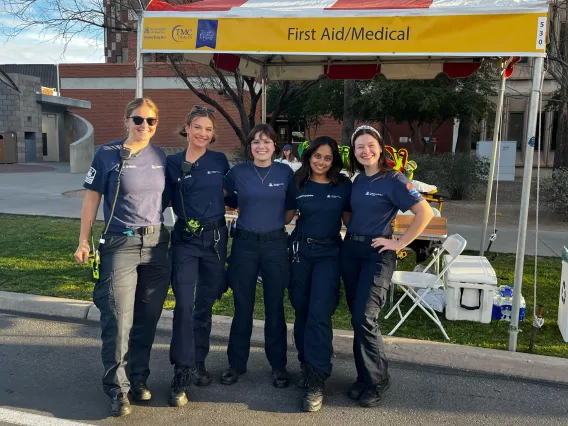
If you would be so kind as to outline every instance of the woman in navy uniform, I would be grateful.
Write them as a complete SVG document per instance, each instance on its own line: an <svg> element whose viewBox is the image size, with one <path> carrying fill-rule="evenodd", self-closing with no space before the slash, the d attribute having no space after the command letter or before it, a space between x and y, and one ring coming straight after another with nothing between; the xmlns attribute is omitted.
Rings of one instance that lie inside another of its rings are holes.
<svg viewBox="0 0 568 426"><path fill-rule="evenodd" d="M89 237L101 199L104 195L104 209L105 227L99 241L98 251L91 255L100 256L99 278L94 287L93 299L100 312L102 347L102 359L104 367L103 384L104 391L111 399L111 413L115 416L130 414L129 391L136 401L148 401L152 396L146 384L149 373L149 359L157 325L170 282L169 233L163 225L162 204L162 194L165 186L166 158L162 150L150 143L158 122L158 109L149 98L137 98L127 106L124 120L127 130L127 138L102 145L97 150L84 184L87 191L82 208L79 244L74 256L79 263L89 262Z"/></svg>
<svg viewBox="0 0 568 426"><path fill-rule="evenodd" d="M341 257L341 268L354 334L353 348L357 375L357 379L348 392L349 397L358 401L362 407L370 407L378 405L391 382L378 322L378 315L385 302L393 273L396 267L395 259L397 251L403 249L419 235L433 216L430 206L402 173L394 171L387 165L383 140L378 131L372 127L364 125L357 128L351 138L350 163L351 173L361 172L353 181L351 196L352 217L348 224ZM397 240L392 239L392 222L398 210L410 210L416 215L406 233Z"/></svg>
<svg viewBox="0 0 568 426"><path fill-rule="evenodd" d="M307 389L302 402L302 410L307 411L318 411L323 403L324 381L331 375L332 365L331 360L333 353L332 339L333 335L331 318L337 307L340 288L340 257L342 216L347 222L350 215L349 202L352 182L340 173L343 166L336 140L323 136L315 139L303 154L301 167L295 174L294 196L299 214L295 229L289 239L289 245L291 256L291 279L289 292L291 302L295 310L294 337L302 372L298 385Z"/></svg>
<svg viewBox="0 0 568 426"><path fill-rule="evenodd" d="M236 383L241 375L245 373L249 356L257 278L260 269L263 280L265 315L265 352L272 369L273 386L280 388L288 386L288 375L286 370L287 332L283 305L284 293L289 281L289 269L285 225L291 221L294 215L293 182L293 171L286 165L273 161L276 145L277 135L269 125L262 124L255 127L248 136L247 151L254 161L236 164L225 177L225 192L229 196L237 195L239 215L236 225L231 231L233 237L232 248L227 273L229 285L234 292L235 312L231 327L227 353L230 367L222 374L221 383L228 385Z"/></svg>
<svg viewBox="0 0 568 426"><path fill-rule="evenodd" d="M204 363L209 351L213 304L225 290L225 265L227 250L228 231L224 220L225 208L223 190L223 178L230 168L225 154L206 149L214 141L216 124L213 110L197 106L190 112L180 133L188 139L188 149L167 157L167 171L165 201L166 206L170 199L177 218L172 235L172 287L176 300L173 323L173 332L170 349L170 362L175 368L169 396L169 405L182 406L188 402L188 391L192 381L199 386L210 385L210 377Z"/></svg>

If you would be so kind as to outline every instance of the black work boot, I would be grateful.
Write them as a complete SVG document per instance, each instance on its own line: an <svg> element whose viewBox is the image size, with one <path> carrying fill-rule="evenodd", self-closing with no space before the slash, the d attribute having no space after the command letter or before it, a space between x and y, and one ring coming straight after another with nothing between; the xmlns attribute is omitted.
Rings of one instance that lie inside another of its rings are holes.
<svg viewBox="0 0 568 426"><path fill-rule="evenodd" d="M307 389L307 383L308 375L306 371L306 369L307 365L305 363L301 363L300 366L300 374L297 381L297 386L303 389Z"/></svg>
<svg viewBox="0 0 568 426"><path fill-rule="evenodd" d="M283 369L272 369L273 386L277 388L283 388L288 387L289 383L289 377L287 372L285 368L281 368Z"/></svg>
<svg viewBox="0 0 568 426"><path fill-rule="evenodd" d="M239 370L233 367L230 367L222 373L221 378L221 383L225 385L230 385L235 384L238 380L240 375L246 373L246 369L244 370Z"/></svg>
<svg viewBox="0 0 568 426"><path fill-rule="evenodd" d="M308 412L312 412L319 411L322 406L324 395L324 380L311 366L307 366L308 371L307 388L308 389L304 395L302 402L302 410Z"/></svg>
<svg viewBox="0 0 568 426"><path fill-rule="evenodd" d="M193 371L193 381L196 386L207 386L211 384L211 379L208 371L207 370L204 362L197 362L194 370Z"/></svg>
<svg viewBox="0 0 568 426"><path fill-rule="evenodd" d="M132 394L132 398L136 401L147 401L151 400L152 395L145 381L135 381L131 386L130 393Z"/></svg>
<svg viewBox="0 0 568 426"><path fill-rule="evenodd" d="M180 368L176 367L174 376L171 383L170 388L168 402L170 406L177 407L185 406L188 402L188 395L189 389L191 385L192 379L192 370L188 367L184 367Z"/></svg>
<svg viewBox="0 0 568 426"><path fill-rule="evenodd" d="M352 385L348 391L348 397L353 400L359 400L363 394L365 392L366 388L365 384L361 381L360 382L359 377L356 382Z"/></svg>
<svg viewBox="0 0 568 426"><path fill-rule="evenodd" d="M118 417L125 416L131 413L131 406L128 397L127 393L119 393L111 398L111 416Z"/></svg>
<svg viewBox="0 0 568 426"><path fill-rule="evenodd" d="M374 407L379 405L383 399L385 391L390 387L390 375L387 375L387 378L385 379L377 385L372 387L367 387L367 388L359 400L359 405L363 407Z"/></svg>

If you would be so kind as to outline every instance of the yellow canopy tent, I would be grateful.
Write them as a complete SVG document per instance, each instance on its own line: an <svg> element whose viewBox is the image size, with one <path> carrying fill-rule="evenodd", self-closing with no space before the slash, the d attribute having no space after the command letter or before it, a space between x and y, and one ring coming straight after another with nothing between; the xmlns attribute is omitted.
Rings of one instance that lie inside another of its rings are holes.
<svg viewBox="0 0 568 426"><path fill-rule="evenodd" d="M183 53L187 59L204 64L214 64L217 68L228 71L239 71L242 75L257 77L261 83L278 80L310 80L324 75L332 79L371 79L379 72L391 79L430 79L442 72L453 78L467 77L476 71L483 60L497 60L504 63L494 137L494 149L489 178L486 212L482 237L482 252L485 241L501 114L506 77L511 74L514 62L520 57L534 57L533 80L529 111L526 154L517 249L514 302L509 349L516 350L518 318L524 260L526 233L536 125L546 47L548 5L546 0L246 0L209 0L177 6L158 0L153 0L144 11L139 31L138 52ZM137 63L137 95L141 97L143 88L142 62L139 55ZM266 97L262 96L262 119L266 120Z"/></svg>

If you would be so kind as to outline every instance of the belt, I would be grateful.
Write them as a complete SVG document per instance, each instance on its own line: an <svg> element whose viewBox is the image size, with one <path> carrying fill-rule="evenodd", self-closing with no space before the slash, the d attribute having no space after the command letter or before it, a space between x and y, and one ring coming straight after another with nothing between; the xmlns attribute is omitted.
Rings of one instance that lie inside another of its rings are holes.
<svg viewBox="0 0 568 426"><path fill-rule="evenodd" d="M215 222L210 222L202 224L196 229L195 233L199 233L205 231L210 231L218 229L226 226L225 219L220 219ZM184 231L186 225L183 220L179 220L175 222L174 228L178 231Z"/></svg>
<svg viewBox="0 0 568 426"><path fill-rule="evenodd" d="M382 237L383 238L391 239L393 235L383 236L358 235L349 233L346 233L345 238L344 240L348 240L365 243L367 244L371 244L373 239Z"/></svg>
<svg viewBox="0 0 568 426"><path fill-rule="evenodd" d="M308 238L302 238L301 242L309 244L326 245L332 245L338 243L340 240L339 236L334 238L330 238L317 240L318 239Z"/></svg>
<svg viewBox="0 0 568 426"><path fill-rule="evenodd" d="M127 231L122 232L122 234L129 236L139 235L142 236L148 235L156 233L160 231L162 225L151 225L149 226L136 228L132 229L128 229Z"/></svg>
<svg viewBox="0 0 568 426"><path fill-rule="evenodd" d="M243 239L261 242L267 242L273 240L277 240L284 239L288 236L284 230L280 230L267 233L256 233L243 230L237 228L235 231L234 238Z"/></svg>

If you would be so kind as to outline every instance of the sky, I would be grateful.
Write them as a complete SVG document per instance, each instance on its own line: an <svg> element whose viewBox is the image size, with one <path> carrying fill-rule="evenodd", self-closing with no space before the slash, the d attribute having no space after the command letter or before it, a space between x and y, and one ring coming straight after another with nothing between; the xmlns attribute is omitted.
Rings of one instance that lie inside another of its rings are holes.
<svg viewBox="0 0 568 426"><path fill-rule="evenodd" d="M18 24L11 16L0 12L0 64L40 64L104 62L104 46L100 41L98 45L90 38L75 37L69 44L65 52L65 45L60 41L52 41L52 35L42 35L39 28L28 29L14 38L8 38L1 29L14 28Z"/></svg>

